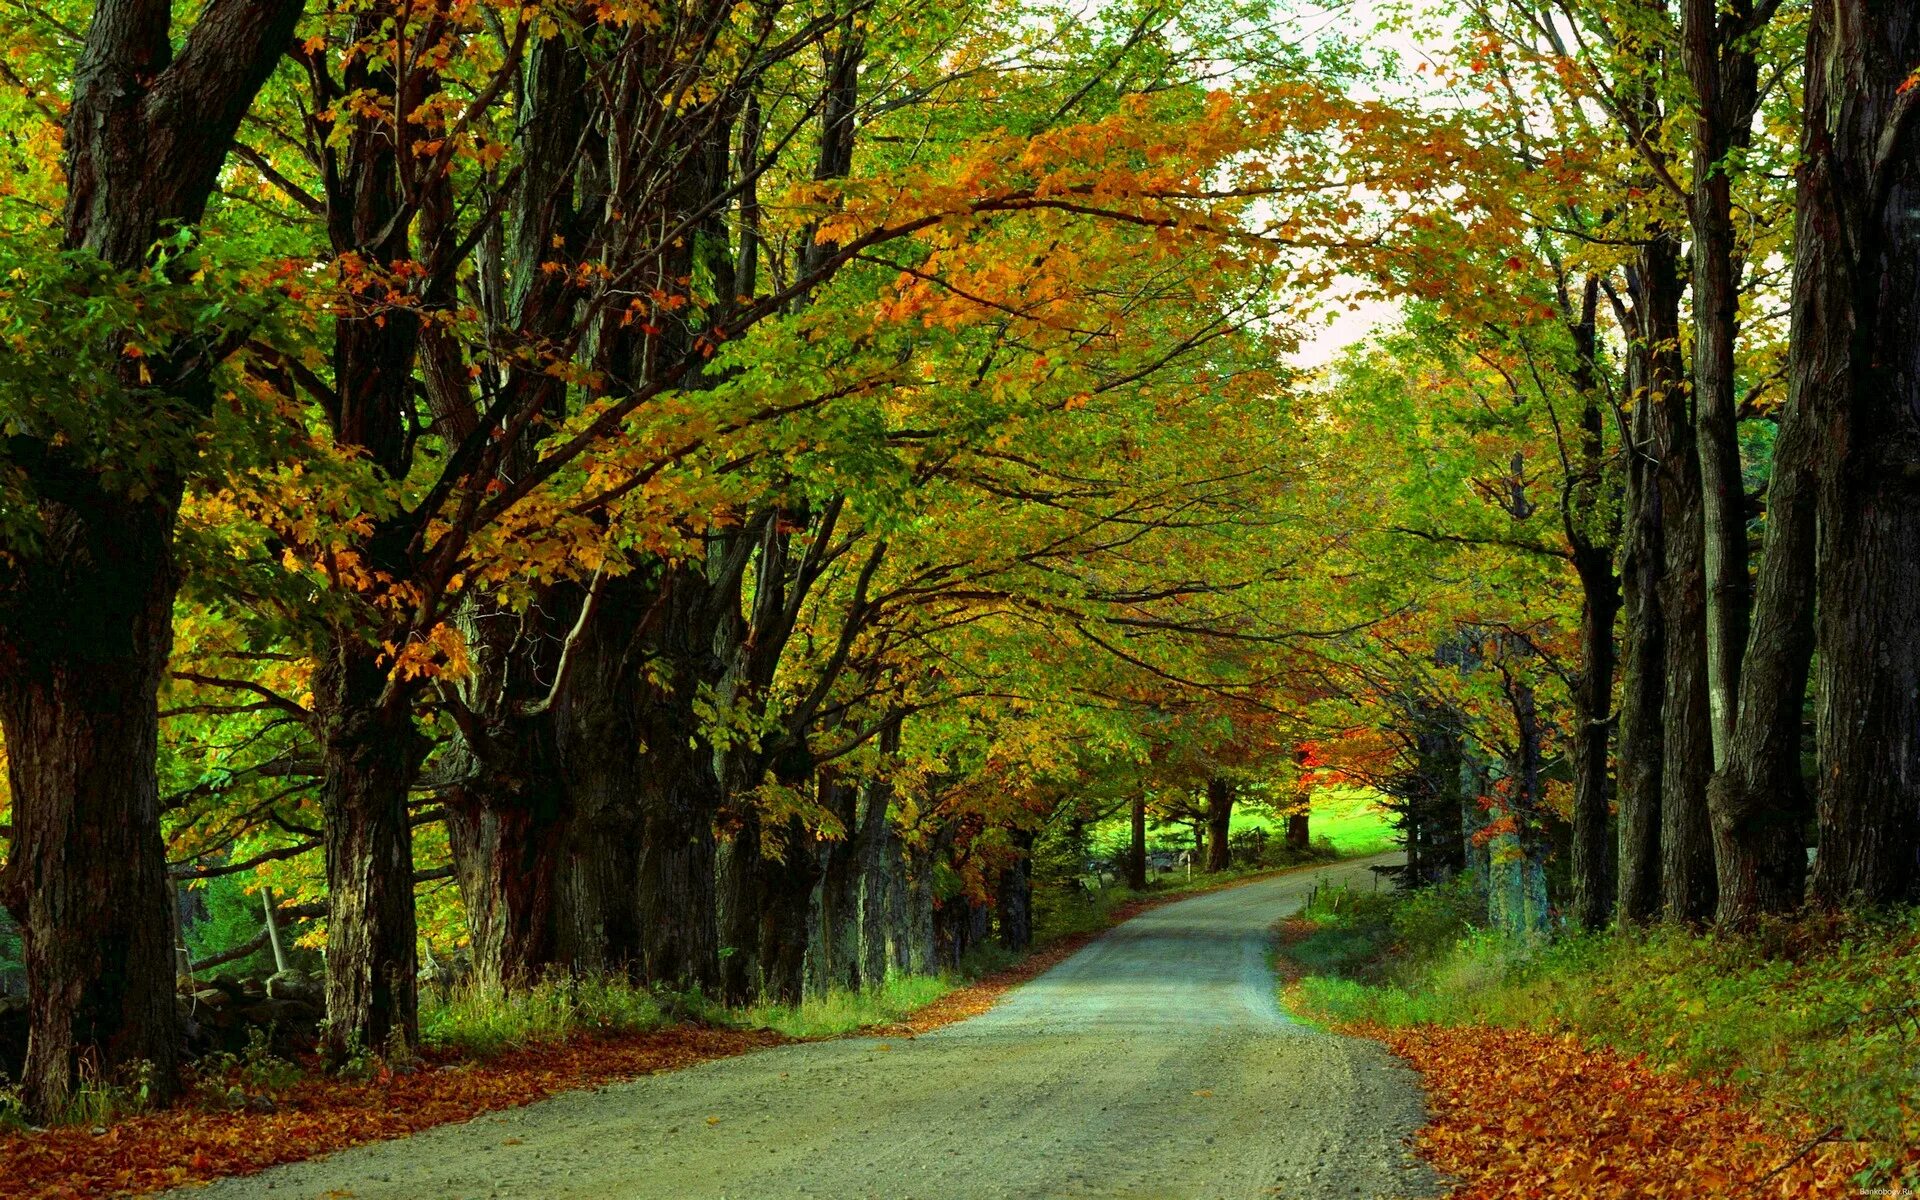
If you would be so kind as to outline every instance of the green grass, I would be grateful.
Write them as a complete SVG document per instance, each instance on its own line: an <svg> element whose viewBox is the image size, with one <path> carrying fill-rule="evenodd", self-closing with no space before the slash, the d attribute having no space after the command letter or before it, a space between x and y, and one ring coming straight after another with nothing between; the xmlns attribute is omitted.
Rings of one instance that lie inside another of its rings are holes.
<svg viewBox="0 0 1920 1200"><path fill-rule="evenodd" d="M1920 911L1775 923L1741 937L1673 929L1568 936L1554 942L1513 940L1478 928L1471 890L1459 885L1406 898L1347 897L1339 912L1326 902L1310 915L1316 929L1284 952L1308 974L1290 996L1303 1015L1329 1022L1486 1024L1579 1034L1589 1040L1735 1088L1764 1111L1798 1111L1882 1147L1882 1172L1920 1183L1920 1002Z"/></svg>
<svg viewBox="0 0 1920 1200"><path fill-rule="evenodd" d="M1325 837L1342 857L1360 857L1393 849L1397 843L1391 816L1380 806L1381 796L1370 789L1342 785L1318 789L1313 795L1309 824L1314 839Z"/></svg>
<svg viewBox="0 0 1920 1200"><path fill-rule="evenodd" d="M503 993L498 989L465 987L443 996L422 998L421 1033L424 1045L483 1060L514 1049L565 1040L578 1034L615 1035L653 1031L684 1019L747 1029L767 1029L795 1038L832 1037L900 1020L951 991L959 982L952 977L919 975L890 977L881 988L854 993L839 989L796 1005L760 1004L733 1010L699 997L655 990L616 978L553 976L528 989Z"/></svg>
<svg viewBox="0 0 1920 1200"><path fill-rule="evenodd" d="M940 976L914 975L889 977L881 988L855 992L837 990L825 996L805 998L799 1005L756 1004L737 1014L736 1022L750 1028L764 1028L795 1038L819 1038L848 1034L867 1027L897 1022L944 996L958 985L956 980Z"/></svg>
<svg viewBox="0 0 1920 1200"><path fill-rule="evenodd" d="M660 994L616 978L592 976L572 977L552 976L527 989L510 991L476 986L461 987L443 996L423 997L420 1020L422 1042L429 1047L455 1051L467 1057L485 1058L530 1045L560 1041L579 1033L619 1034L649 1031L669 1024L673 1015Z"/></svg>

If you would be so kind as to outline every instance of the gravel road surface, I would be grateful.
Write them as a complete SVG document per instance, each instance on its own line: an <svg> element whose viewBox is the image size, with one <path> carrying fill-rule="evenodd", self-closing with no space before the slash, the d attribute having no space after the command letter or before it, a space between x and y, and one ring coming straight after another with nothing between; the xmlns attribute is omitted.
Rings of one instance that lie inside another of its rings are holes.
<svg viewBox="0 0 1920 1200"><path fill-rule="evenodd" d="M1270 926L1299 907L1316 880L1342 878L1370 887L1373 860L1271 878L1155 909L1126 923L1014 993L985 1015L913 1039L849 1039L782 1047L547 1101L177 1195L205 1200L339 1198L409 1200L590 1198L594 1200L786 1200L799 1197L946 1200L1011 1197L1096 1197L1141 1200L1259 1197L1426 1197L1443 1193L1443 1182L1409 1156L1404 1142L1424 1119L1417 1079L1376 1045L1304 1029L1279 1011L1267 959Z"/></svg>

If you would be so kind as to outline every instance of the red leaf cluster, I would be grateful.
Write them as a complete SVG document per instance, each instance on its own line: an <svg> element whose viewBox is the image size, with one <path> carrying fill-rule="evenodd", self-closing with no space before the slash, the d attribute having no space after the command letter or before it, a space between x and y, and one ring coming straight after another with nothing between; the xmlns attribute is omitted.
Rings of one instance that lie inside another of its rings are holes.
<svg viewBox="0 0 1920 1200"><path fill-rule="evenodd" d="M1354 1027L1343 1031L1377 1038L1418 1070L1427 1088L1432 1121L1416 1138L1420 1154L1461 1182L1455 1200L1490 1200L1508 1197L1579 1197L1583 1200L1732 1197L1783 1200L1861 1195L1853 1176L1866 1164L1859 1147L1826 1139L1816 1130L1785 1131L1742 1108L1733 1094L1571 1037L1495 1027L1415 1026L1406 1028Z"/></svg>

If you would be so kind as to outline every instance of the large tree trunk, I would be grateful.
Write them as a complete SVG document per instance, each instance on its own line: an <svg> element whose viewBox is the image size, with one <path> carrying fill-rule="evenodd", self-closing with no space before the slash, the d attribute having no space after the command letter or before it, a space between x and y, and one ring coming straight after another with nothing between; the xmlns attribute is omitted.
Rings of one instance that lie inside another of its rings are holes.
<svg viewBox="0 0 1920 1200"><path fill-rule="evenodd" d="M718 849L716 876L717 937L719 941L720 993L726 1004L740 1005L750 1002L760 989L759 930L766 899L766 877L769 869L762 853L760 813L750 810L739 815L732 835Z"/></svg>
<svg viewBox="0 0 1920 1200"><path fill-rule="evenodd" d="M1505 814L1513 819L1514 831L1497 835L1490 844L1489 869L1489 920L1508 932L1532 935L1546 932L1549 917L1544 866L1550 851L1545 834L1541 784L1543 730L1539 720L1536 693L1525 677L1502 667L1504 686L1514 722L1513 751L1504 765Z"/></svg>
<svg viewBox="0 0 1920 1200"><path fill-rule="evenodd" d="M1661 818L1662 912L1669 921L1693 922L1708 919L1714 910L1715 866L1704 790L1714 766L1708 705L1707 646L1699 464L1685 395L1671 392L1654 406L1655 447L1659 458L1665 561L1660 596L1666 643Z"/></svg>
<svg viewBox="0 0 1920 1200"><path fill-rule="evenodd" d="M1622 603L1627 629L1618 739L1618 920L1642 924L1659 916L1662 902L1662 849L1667 631L1659 597L1665 570L1664 520L1655 414L1662 398L1683 386L1678 348L1680 288L1677 247L1672 237L1657 233L1638 253L1633 276L1633 333L1627 385L1632 404L1621 575Z"/></svg>
<svg viewBox="0 0 1920 1200"><path fill-rule="evenodd" d="M335 638L314 674L315 707L323 729L323 799L328 902L326 1049L336 1063L359 1051L378 1053L417 1045L417 972L411 836L407 798L426 748L407 705L387 695L388 674L378 647L366 645L350 632Z"/></svg>
<svg viewBox="0 0 1920 1200"><path fill-rule="evenodd" d="M868 784L867 812L863 825L860 853L860 914L861 978L865 987L878 988L886 979L890 965L889 946L889 909L893 887L891 867L897 856L889 853L893 832L887 811L891 795L891 785L884 781L873 781Z"/></svg>
<svg viewBox="0 0 1920 1200"><path fill-rule="evenodd" d="M1720 0L1684 0L1682 11L1682 55L1696 98L1693 143L1693 192L1690 205L1694 328L1694 413L1701 486L1700 505L1705 645L1712 765L1719 768L1729 751L1736 719L1741 661L1748 642L1749 594L1745 491L1738 442L1735 360L1740 265L1733 218L1732 178L1737 156L1748 145L1759 76L1754 50L1758 35L1738 19L1752 11L1743 0L1725 17Z"/></svg>
<svg viewBox="0 0 1920 1200"><path fill-rule="evenodd" d="M1208 806L1206 815L1208 832L1206 870L1210 872L1226 871L1231 866L1231 854L1229 842L1234 794L1232 784L1223 778L1210 778L1207 783Z"/></svg>
<svg viewBox="0 0 1920 1200"><path fill-rule="evenodd" d="M1304 852L1311 849L1311 833L1309 800L1303 797L1296 810L1288 815L1285 838L1287 847L1295 851Z"/></svg>
<svg viewBox="0 0 1920 1200"><path fill-rule="evenodd" d="M1581 928L1597 930L1606 924L1614 899L1612 842L1609 827L1612 777L1608 763L1615 650L1614 625L1620 602L1619 584L1607 548L1577 548L1575 565L1583 584L1584 598L1580 636L1581 664L1574 715L1576 724L1572 739L1574 790L1572 842L1573 919Z"/></svg>
<svg viewBox="0 0 1920 1200"><path fill-rule="evenodd" d="M551 706L554 688L568 681L557 677L560 641L540 625L538 613L563 611L566 597L553 588L526 614L517 616L477 601L470 604L461 623L471 667L458 686L460 740L445 756L441 773L451 778L442 795L451 857L466 916L474 976L485 988L512 989L537 981L557 960L557 901L569 812L559 768Z"/></svg>
<svg viewBox="0 0 1920 1200"><path fill-rule="evenodd" d="M1597 308L1600 281L1590 274L1584 288L1579 318L1570 323L1577 357L1573 381L1581 397L1577 466L1565 485L1572 503L1563 506L1563 523L1582 596L1579 668L1573 685L1575 726L1571 748L1574 782L1571 856L1573 921L1583 929L1599 929L1606 923L1614 893L1609 825L1612 785L1609 758L1615 656L1614 628L1621 601L1620 582L1612 561L1619 530L1608 479L1599 380Z"/></svg>
<svg viewBox="0 0 1920 1200"><path fill-rule="evenodd" d="M79 1076L118 1078L136 1063L149 1063L162 1100L171 1094L178 1055L167 879L157 799L157 694L169 655L174 577L170 547L174 505L157 497L143 505L115 504L60 512L51 528L58 540L24 566L24 585L9 597L6 654L0 661L0 718L4 723L13 813L12 845L3 882L5 900L20 926L30 996L28 1054L22 1081L31 1110L49 1120L61 1113ZM44 607L38 630L21 629L23 592Z"/></svg>
<svg viewBox="0 0 1920 1200"><path fill-rule="evenodd" d="M1738 721L1726 762L1709 784L1709 805L1715 838L1718 885L1717 922L1739 928L1761 914L1789 912L1801 903L1806 873L1805 830L1810 808L1800 762L1806 693L1814 639L1815 461L1819 451L1816 415L1806 410L1806 397L1829 384L1836 362L1806 353L1821 341L1833 345L1823 326L1833 312L1832 296L1818 291L1826 281L1810 279L1795 288L1793 357L1787 409L1783 415L1768 491L1766 539L1757 587L1753 629L1742 673Z"/></svg>
<svg viewBox="0 0 1920 1200"><path fill-rule="evenodd" d="M1145 890L1147 861L1146 848L1146 800L1144 794L1133 798L1130 816L1130 841L1125 863L1127 887L1136 891Z"/></svg>
<svg viewBox="0 0 1920 1200"><path fill-rule="evenodd" d="M170 615L177 578L170 551L186 463L164 462L116 481L82 455L22 428L8 437L8 462L38 494L37 545L0 547L0 725L8 750L14 832L0 895L19 917L33 1008L24 1089L30 1110L53 1118L70 1097L80 1062L111 1076L140 1061L148 1064L148 1096L164 1101L175 1091L177 1052L165 867L157 800L157 697L171 644ZM299 0L209 0L183 40L174 38L167 0L100 0L79 56L67 109L64 248L89 252L122 271L142 268L161 234L200 222L240 121L288 43L301 8ZM208 345L154 347L140 364L109 343L100 351L123 365L132 414L155 419L153 445L189 443L179 423L195 421L212 403ZM127 434L127 444L104 448L106 467L116 472L139 434Z"/></svg>
<svg viewBox="0 0 1920 1200"><path fill-rule="evenodd" d="M844 836L820 843L820 870L816 921L817 935L810 948L811 961L807 988L820 996L835 990L856 991L861 987L859 945L859 912L858 901L861 830L858 786L829 769L821 773L819 787L822 806L839 818Z"/></svg>
<svg viewBox="0 0 1920 1200"><path fill-rule="evenodd" d="M800 1002L804 991L809 926L813 894L820 877L814 839L797 816L788 822L782 856L767 863L757 955L761 968L759 997L791 1005Z"/></svg>
<svg viewBox="0 0 1920 1200"><path fill-rule="evenodd" d="M719 978L716 897L716 842L713 826L719 803L719 789L703 753L685 746L686 732L696 719L689 704L685 722L675 724L647 723L649 749L640 791L642 802L641 851L637 876L642 976L650 982L706 990L716 986Z"/></svg>
<svg viewBox="0 0 1920 1200"><path fill-rule="evenodd" d="M1031 854L1035 838L1032 830L1013 830L1011 839L1016 855L1003 871L998 882L996 901L1000 941L1005 949L1016 952L1024 951L1033 941Z"/></svg>
<svg viewBox="0 0 1920 1200"><path fill-rule="evenodd" d="M456 878L466 912L474 974L483 986L512 990L535 981L556 962L558 950L556 892L563 874L561 864L566 835L565 798L556 775L531 764L508 778L488 772L449 791L445 799L446 823Z"/></svg>
<svg viewBox="0 0 1920 1200"><path fill-rule="evenodd" d="M906 969L909 974L933 974L937 969L937 950L935 936L934 859L932 850L923 842L907 846L906 909L907 936Z"/></svg>
<svg viewBox="0 0 1920 1200"><path fill-rule="evenodd" d="M1801 329L1794 360L1808 372L1806 400L1817 414L1830 455L1823 464L1818 492L1819 798L1819 847L1811 888L1822 905L1920 900L1920 233L1913 222L1920 207L1920 156L1911 73L1920 61L1920 7L1907 3L1835 0L1815 6L1808 39L1804 184L1801 188L1797 278L1821 318Z"/></svg>
<svg viewBox="0 0 1920 1200"><path fill-rule="evenodd" d="M914 933L907 860L904 843L896 826L890 822L885 831L884 843L880 856L885 885L885 927L888 950L887 967L892 974L904 976L913 973L915 967L912 943Z"/></svg>
<svg viewBox="0 0 1920 1200"><path fill-rule="evenodd" d="M415 726L410 701L421 683L400 678L380 643L406 640L406 618L381 628L376 605L367 605L362 626L330 629L314 676L315 710L322 734L326 866L329 887L326 1052L338 1064L356 1051L379 1053L417 1042L416 935L407 798L426 748ZM337 446L364 458L380 481L397 490L409 471L420 323L416 308L375 290L343 294L332 332L335 401L327 411ZM327 225L331 249L342 261L390 271L413 259L398 146L386 120L357 109L344 119L344 150L327 150ZM345 91L394 96L402 112L412 112L438 84L432 74L356 54L341 72ZM404 513L378 521L355 549L364 568L395 579L407 578L408 518ZM383 14L363 10L353 20L355 38L379 38Z"/></svg>
<svg viewBox="0 0 1920 1200"><path fill-rule="evenodd" d="M625 974L637 970L642 954L636 886L642 841L641 800L642 776L654 766L642 752L635 645L653 598L652 588L634 572L603 580L596 609L569 651L568 675L553 704L555 758L568 809L556 890L556 960L579 972Z"/></svg>

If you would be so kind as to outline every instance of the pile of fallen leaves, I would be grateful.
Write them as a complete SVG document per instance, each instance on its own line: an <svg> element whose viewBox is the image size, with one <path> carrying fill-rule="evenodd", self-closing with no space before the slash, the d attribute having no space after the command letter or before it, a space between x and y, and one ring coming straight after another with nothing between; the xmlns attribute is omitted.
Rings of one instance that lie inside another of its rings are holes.
<svg viewBox="0 0 1920 1200"><path fill-rule="evenodd" d="M171 1110L128 1118L96 1134L83 1127L65 1127L41 1133L0 1135L0 1190L9 1197L76 1198L146 1192L231 1175L241 1175L359 1144L393 1138L523 1104L560 1092L674 1069L783 1042L776 1033L675 1026L656 1032L606 1039L580 1037L566 1043L513 1051L480 1063L427 1059L418 1070L381 1073L364 1082L321 1076L300 1081L276 1096L272 1112L222 1112L197 1107L198 1094Z"/></svg>
<svg viewBox="0 0 1920 1200"><path fill-rule="evenodd" d="M1590 1047L1575 1037L1496 1027L1352 1027L1341 1031L1376 1038L1418 1070L1426 1086L1432 1119L1415 1141L1421 1155L1461 1182L1455 1196L1475 1200L1498 1197L1650 1198L1858 1196L1855 1176L1867 1163L1862 1150L1813 1128L1785 1133L1742 1107L1733 1094L1603 1048Z"/></svg>

